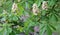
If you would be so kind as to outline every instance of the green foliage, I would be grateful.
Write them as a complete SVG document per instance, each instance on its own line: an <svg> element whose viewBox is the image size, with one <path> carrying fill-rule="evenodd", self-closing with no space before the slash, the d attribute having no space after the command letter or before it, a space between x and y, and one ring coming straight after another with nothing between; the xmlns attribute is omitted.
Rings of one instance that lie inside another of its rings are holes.
<svg viewBox="0 0 60 35"><path fill-rule="evenodd" d="M6 24L1 24L1 28L2 27L0 31L0 35L9 35L10 32L11 34L12 30L12 29L10 28L11 24L4 23Z"/></svg>
<svg viewBox="0 0 60 35"><path fill-rule="evenodd" d="M21 1L15 0L0 0L0 28L1 26L0 31L0 35L14 35L22 33L20 32L25 32L26 34L27 35L30 33L28 32L34 32L33 28L35 27L33 26L39 26L39 34L42 35L45 33L48 35L52 35L52 33L56 31L59 32L60 32L60 25L59 27L60 23L60 1L58 0L19 0ZM39 10L39 11L38 15L34 15L32 11L33 7L32 7L34 3L36 3ZM47 10L43 10L42 7L43 1L47 1L48 3L47 7L48 5L48 9ZM16 3L17 4L17 8L14 12L12 11L13 5L13 3Z"/></svg>

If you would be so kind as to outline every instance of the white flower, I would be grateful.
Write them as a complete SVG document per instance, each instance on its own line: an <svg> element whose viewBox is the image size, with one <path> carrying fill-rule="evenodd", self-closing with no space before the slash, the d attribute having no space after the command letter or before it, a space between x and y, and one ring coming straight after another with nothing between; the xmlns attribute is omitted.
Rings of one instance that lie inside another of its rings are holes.
<svg viewBox="0 0 60 35"><path fill-rule="evenodd" d="M37 15L38 11L38 8L36 3L34 3L32 7L34 8L32 10L34 15Z"/></svg>
<svg viewBox="0 0 60 35"><path fill-rule="evenodd" d="M42 5L42 9L45 10L47 10L48 6L48 2L47 1L43 1Z"/></svg>
<svg viewBox="0 0 60 35"><path fill-rule="evenodd" d="M15 12L17 8L17 4L15 3L13 3L12 8L12 12Z"/></svg>

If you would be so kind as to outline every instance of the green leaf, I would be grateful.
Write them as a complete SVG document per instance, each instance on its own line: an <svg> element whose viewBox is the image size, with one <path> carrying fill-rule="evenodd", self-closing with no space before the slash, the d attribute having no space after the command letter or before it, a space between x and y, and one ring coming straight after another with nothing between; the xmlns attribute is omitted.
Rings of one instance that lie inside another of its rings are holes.
<svg viewBox="0 0 60 35"><path fill-rule="evenodd" d="M8 34L12 32L12 29L7 25L9 24L3 24L2 30L0 30L0 35L10 35Z"/></svg>
<svg viewBox="0 0 60 35"><path fill-rule="evenodd" d="M3 8L1 6L0 9L0 15L3 11Z"/></svg>
<svg viewBox="0 0 60 35"><path fill-rule="evenodd" d="M38 25L40 26L39 30L40 28L39 34L42 35L43 35L46 30L46 26L47 25L43 24Z"/></svg>
<svg viewBox="0 0 60 35"><path fill-rule="evenodd" d="M44 9L42 12L42 15L45 15L46 13L46 11Z"/></svg>
<svg viewBox="0 0 60 35"><path fill-rule="evenodd" d="M43 35L46 29L46 25L44 28L40 29L40 35Z"/></svg>
<svg viewBox="0 0 60 35"><path fill-rule="evenodd" d="M53 14L52 14L49 19L49 22L54 23L58 22L57 21L57 19L55 15Z"/></svg>
<svg viewBox="0 0 60 35"><path fill-rule="evenodd" d="M40 24L40 29L42 29L46 26L44 24Z"/></svg>
<svg viewBox="0 0 60 35"><path fill-rule="evenodd" d="M19 11L18 15L22 15L24 11L24 8L23 7L19 2L18 7Z"/></svg>
<svg viewBox="0 0 60 35"><path fill-rule="evenodd" d="M56 31L56 29L53 25L49 24L50 28L51 28Z"/></svg>
<svg viewBox="0 0 60 35"><path fill-rule="evenodd" d="M53 6L56 2L56 0L49 0L48 2L49 6Z"/></svg>
<svg viewBox="0 0 60 35"><path fill-rule="evenodd" d="M37 3L37 6L40 7L43 0L38 0L34 2Z"/></svg>
<svg viewBox="0 0 60 35"><path fill-rule="evenodd" d="M46 30L47 34L48 35L52 35L52 31L49 27L48 24L46 28L47 28L47 32Z"/></svg>
<svg viewBox="0 0 60 35"><path fill-rule="evenodd" d="M16 17L15 15L13 18L13 21L17 21L18 19L17 15Z"/></svg>

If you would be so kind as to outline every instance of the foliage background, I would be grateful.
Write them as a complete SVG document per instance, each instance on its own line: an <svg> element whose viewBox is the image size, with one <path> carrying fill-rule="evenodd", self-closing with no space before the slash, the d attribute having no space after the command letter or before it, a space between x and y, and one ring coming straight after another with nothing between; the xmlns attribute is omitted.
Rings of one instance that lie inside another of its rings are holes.
<svg viewBox="0 0 60 35"><path fill-rule="evenodd" d="M19 0L21 1L17 0L0 0L0 35L17 35L21 33L19 32L23 32L27 35L30 33L28 32L34 32L33 27L35 26L39 26L39 34L42 35L43 35L45 31L47 34L48 35L52 35L53 32L59 32L60 34L60 0ZM38 15L34 15L32 11L32 8L34 7L32 7L34 3L36 3L39 10L39 11ZM49 7L47 11L46 10L42 10L42 2L44 1L48 1L48 5ZM16 3L18 8L17 7L16 11L14 11L13 13L12 8L13 3Z"/></svg>

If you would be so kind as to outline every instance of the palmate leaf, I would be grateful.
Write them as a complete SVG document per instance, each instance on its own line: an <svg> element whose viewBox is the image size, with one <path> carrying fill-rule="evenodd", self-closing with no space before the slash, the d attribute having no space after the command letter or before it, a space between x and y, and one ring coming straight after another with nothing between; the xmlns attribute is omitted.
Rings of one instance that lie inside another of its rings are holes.
<svg viewBox="0 0 60 35"><path fill-rule="evenodd" d="M56 2L56 0L49 0L48 3L49 6L53 6Z"/></svg>
<svg viewBox="0 0 60 35"><path fill-rule="evenodd" d="M44 34L48 35L52 35L52 30L51 29L52 25L51 27L49 24L40 24L40 35L44 35ZM53 27L53 28L54 28L55 27Z"/></svg>
<svg viewBox="0 0 60 35"><path fill-rule="evenodd" d="M52 35L53 30L57 31L56 30L56 29L53 25L49 24L47 24L46 29L47 27L46 31L47 35Z"/></svg>

